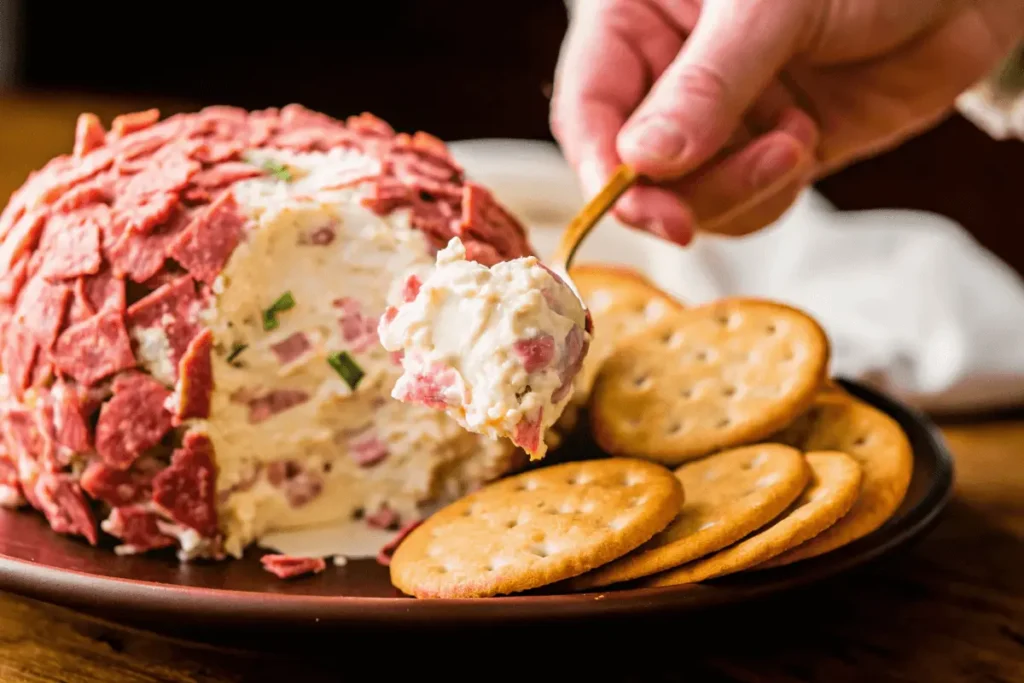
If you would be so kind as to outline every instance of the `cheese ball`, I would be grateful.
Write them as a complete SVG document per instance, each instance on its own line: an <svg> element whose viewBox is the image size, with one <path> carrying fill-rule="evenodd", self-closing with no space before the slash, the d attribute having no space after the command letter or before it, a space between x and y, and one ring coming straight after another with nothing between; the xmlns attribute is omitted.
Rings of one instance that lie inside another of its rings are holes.
<svg viewBox="0 0 1024 683"><path fill-rule="evenodd" d="M468 260L487 266L533 254L522 227L483 186L469 182L440 141L424 133L402 134L368 113L340 121L297 105L259 111L215 107L162 119L155 109L119 116L107 131L95 116L83 113L78 120L73 153L53 159L14 193L0 217L0 505L38 509L54 530L129 554L171 547L181 559L235 557L269 533L347 520L391 531L413 523L430 509L500 476L524 458L512 444L467 431L446 413L391 398L402 372L401 358L380 346L377 321L411 277L428 278L438 252L458 237Z"/></svg>

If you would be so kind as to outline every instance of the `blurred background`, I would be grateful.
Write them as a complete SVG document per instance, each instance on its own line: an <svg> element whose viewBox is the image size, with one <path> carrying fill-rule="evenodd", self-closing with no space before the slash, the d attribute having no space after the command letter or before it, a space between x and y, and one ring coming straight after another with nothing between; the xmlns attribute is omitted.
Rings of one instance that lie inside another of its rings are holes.
<svg viewBox="0 0 1024 683"><path fill-rule="evenodd" d="M106 119L124 109L160 106L165 114L215 103L257 108L297 102L339 117L369 109L401 130L424 129L447 140L474 138L515 138L551 140L547 117L551 80L568 19L563 0L523 0L485 3L478 0L385 0L330 3L296 0L281 4L199 2L192 0L155 4L120 2L82 3L53 0L0 0L0 192L5 198L33 168L70 149L75 115L86 108ZM1019 272L1024 273L1024 205L1019 196L1024 160L1020 142L996 142L957 115L935 130L890 153L851 168L820 183L818 189L841 209L900 207L936 211L956 220Z"/></svg>

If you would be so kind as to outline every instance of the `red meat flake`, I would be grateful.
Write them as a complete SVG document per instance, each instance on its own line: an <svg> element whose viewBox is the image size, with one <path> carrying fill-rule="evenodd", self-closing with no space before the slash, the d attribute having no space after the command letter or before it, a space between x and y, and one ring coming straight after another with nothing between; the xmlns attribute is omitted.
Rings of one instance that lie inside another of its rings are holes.
<svg viewBox="0 0 1024 683"><path fill-rule="evenodd" d="M91 462L84 471L79 483L83 490L94 499L100 500L114 507L146 502L152 496L152 480L162 467L159 462L150 458L140 458L129 470L121 470L109 467L99 460Z"/></svg>
<svg viewBox="0 0 1024 683"><path fill-rule="evenodd" d="M71 287L63 283L55 284L37 276L27 283L20 294L14 320L33 335L42 348L48 349L52 347L63 324L68 304L72 294Z"/></svg>
<svg viewBox="0 0 1024 683"><path fill-rule="evenodd" d="M271 349L277 358L278 362L283 365L294 361L312 349L312 345L307 335L301 332L295 332L283 340L271 345Z"/></svg>
<svg viewBox="0 0 1024 683"><path fill-rule="evenodd" d="M29 386L33 376L33 370L39 350L39 346L32 334L21 325L15 323L8 326L3 341L3 353L0 359L4 371L7 376L10 388L17 399L21 401L24 390Z"/></svg>
<svg viewBox="0 0 1024 683"><path fill-rule="evenodd" d="M95 212L87 210L52 218L47 225L44 254L40 271L40 275L49 279L69 279L97 273L102 265L100 225L96 222Z"/></svg>
<svg viewBox="0 0 1024 683"><path fill-rule="evenodd" d="M524 415L515 426L511 440L518 446L524 449L528 454L535 454L539 448L541 439L541 427L543 412L543 408L540 408L536 416L528 418Z"/></svg>
<svg viewBox="0 0 1024 683"><path fill-rule="evenodd" d="M126 276L137 282L146 282L158 274L165 265L168 247L172 244L191 222L193 213L179 204L172 212L166 223L146 234L131 231L111 232L112 242L106 250L106 254L112 265L113 270L120 276Z"/></svg>
<svg viewBox="0 0 1024 683"><path fill-rule="evenodd" d="M87 452L92 446L90 442L90 431L78 396L73 388L65 382L59 380L53 387L50 392L53 404L53 423L55 440L63 446L76 453Z"/></svg>
<svg viewBox="0 0 1024 683"><path fill-rule="evenodd" d="M96 545L98 538L95 520L78 484L68 475L43 472L36 483L34 492L44 514L53 530L59 533L73 535L80 535L86 538L91 545Z"/></svg>
<svg viewBox="0 0 1024 683"><path fill-rule="evenodd" d="M213 446L207 435L191 432L185 435L181 449L174 450L171 465L153 479L153 502L169 517L178 523L193 529L207 539L217 534L216 491L216 470L213 453Z"/></svg>
<svg viewBox="0 0 1024 683"><path fill-rule="evenodd" d="M96 449L106 465L123 471L131 466L142 453L159 443L172 426L172 416L165 406L170 393L161 383L149 376L138 372L120 374L113 382L113 397L101 408L96 430Z"/></svg>
<svg viewBox="0 0 1024 683"><path fill-rule="evenodd" d="M322 572L326 567L326 562L323 558L299 557L277 554L269 554L261 557L260 561L265 570L281 579L289 579L310 574L316 574Z"/></svg>
<svg viewBox="0 0 1024 683"><path fill-rule="evenodd" d="M446 390L454 386L456 381L455 371L449 367L435 363L426 372L410 375L408 383L403 384L403 388L396 397L398 400L409 403L420 404L430 408L444 410L450 404L444 395Z"/></svg>
<svg viewBox="0 0 1024 683"><path fill-rule="evenodd" d="M177 393L177 403L174 424L178 425L187 419L198 418L205 418L209 416L211 396L214 383L211 361L212 356L213 334L209 329L202 331L194 337L188 346L179 364L179 375Z"/></svg>
<svg viewBox="0 0 1024 683"><path fill-rule="evenodd" d="M104 531L124 541L121 550L129 554L142 553L161 548L170 547L176 544L176 538L161 533L158 523L160 517L140 506L115 507L103 525Z"/></svg>
<svg viewBox="0 0 1024 683"><path fill-rule="evenodd" d="M394 553L407 536L422 523L422 520L415 520L405 524L387 544L381 549L376 558L377 563L384 566L389 566Z"/></svg>
<svg viewBox="0 0 1024 683"><path fill-rule="evenodd" d="M57 368L84 385L91 385L112 374L135 366L135 360L122 315L116 311L105 311L97 314L80 323L68 327L57 340L52 353L52 359Z"/></svg>
<svg viewBox="0 0 1024 683"><path fill-rule="evenodd" d="M195 291L195 284L191 277L184 275L158 288L128 308L126 318L128 327L134 334L141 330L158 329L162 330L166 336L171 350L171 360L176 372L181 359L185 354L191 341L201 331L198 319L199 298Z"/></svg>
<svg viewBox="0 0 1024 683"><path fill-rule="evenodd" d="M513 349L523 365L524 370L528 373L533 373L548 367L554 358L555 346L554 338L547 333L534 338L517 340L513 345Z"/></svg>
<svg viewBox="0 0 1024 683"><path fill-rule="evenodd" d="M169 245L167 253L187 269L192 276L207 284L212 284L228 259L242 238L245 219L231 193L225 193L204 211L197 215L184 231Z"/></svg>
<svg viewBox="0 0 1024 683"><path fill-rule="evenodd" d="M105 142L105 132L99 118L93 113L81 113L77 119L73 155L79 158L83 157L93 150L103 146Z"/></svg>

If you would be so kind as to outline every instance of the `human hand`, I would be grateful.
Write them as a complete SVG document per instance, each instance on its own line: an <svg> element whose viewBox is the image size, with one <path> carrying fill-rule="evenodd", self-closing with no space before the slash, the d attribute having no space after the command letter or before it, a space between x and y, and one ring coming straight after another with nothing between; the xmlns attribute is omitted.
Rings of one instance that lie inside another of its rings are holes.
<svg viewBox="0 0 1024 683"><path fill-rule="evenodd" d="M772 223L788 209L801 190L816 178L891 147L941 120L952 108L956 97L997 65L1024 33L1024 3L1017 0L634 0L580 0L559 61L552 102L552 130L589 196L595 194L620 162L629 163L648 180L623 195L613 211L622 222L685 246L696 229L733 235L746 234Z"/></svg>

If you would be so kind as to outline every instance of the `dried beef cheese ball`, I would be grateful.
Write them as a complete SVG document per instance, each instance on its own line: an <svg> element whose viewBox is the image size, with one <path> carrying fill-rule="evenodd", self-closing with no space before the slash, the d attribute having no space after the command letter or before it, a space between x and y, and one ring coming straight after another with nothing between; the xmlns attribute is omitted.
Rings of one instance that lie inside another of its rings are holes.
<svg viewBox="0 0 1024 683"><path fill-rule="evenodd" d="M468 258L486 266L533 254L522 227L485 188L468 181L442 142L426 134L402 135L368 113L340 121L295 105L258 112L218 106L161 120L156 110L118 116L107 131L90 113L79 117L73 154L54 159L29 177L0 215L0 338L2 445L0 449L0 504L40 510L55 531L99 543L104 533L115 538L116 552L133 554L171 546L183 559L236 557L268 533L348 520L382 529L397 529L421 517L426 506L444 502L506 472L522 454L511 443L468 432L444 413L390 397L403 366L378 342L378 319L411 278L427 278L438 251L458 236Z"/></svg>

